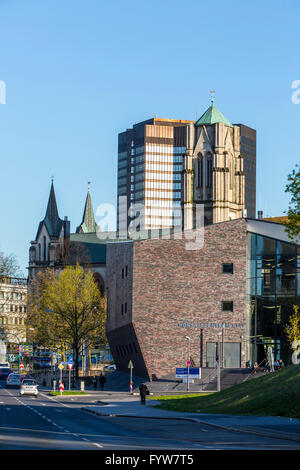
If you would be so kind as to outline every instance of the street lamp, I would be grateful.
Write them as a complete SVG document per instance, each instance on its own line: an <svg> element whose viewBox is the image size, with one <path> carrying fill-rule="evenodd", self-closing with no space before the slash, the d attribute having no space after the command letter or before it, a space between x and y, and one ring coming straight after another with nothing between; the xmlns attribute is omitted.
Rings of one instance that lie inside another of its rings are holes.
<svg viewBox="0 0 300 470"><path fill-rule="evenodd" d="M188 357L187 366L188 370L187 383L187 391L189 391L189 371L190 355L190 338L189 336L185 336L185 339L189 340L188 341Z"/></svg>
<svg viewBox="0 0 300 470"><path fill-rule="evenodd" d="M218 335L218 353L217 370L217 391L219 392L221 389L221 385L220 368L220 338L222 334L222 332L220 332L216 335Z"/></svg>

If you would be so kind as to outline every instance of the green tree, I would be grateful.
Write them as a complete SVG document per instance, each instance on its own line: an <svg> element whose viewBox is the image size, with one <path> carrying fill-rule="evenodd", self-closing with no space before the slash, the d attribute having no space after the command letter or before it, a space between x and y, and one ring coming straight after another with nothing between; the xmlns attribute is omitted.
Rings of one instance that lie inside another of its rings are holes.
<svg viewBox="0 0 300 470"><path fill-rule="evenodd" d="M300 233L300 170L297 164L296 167L288 177L288 183L286 186L285 192L290 193L290 198L289 207L287 212L288 219L285 223L288 235L292 241L296 241L297 238Z"/></svg>
<svg viewBox="0 0 300 470"><path fill-rule="evenodd" d="M285 326L285 333L289 344L293 353L299 348L300 336L300 316L299 309L297 305L293 305L293 312L290 316L288 323Z"/></svg>
<svg viewBox="0 0 300 470"><path fill-rule="evenodd" d="M85 271L79 264L75 266L68 266L59 272L54 272L50 269L38 273L36 279L32 280L28 295L29 299L27 325L34 328L34 340L40 344L50 348L60 347L63 351L66 348L73 349L76 378L78 378L79 366L79 353L85 343L89 345L99 338L105 343L106 302L100 293L91 271Z"/></svg>

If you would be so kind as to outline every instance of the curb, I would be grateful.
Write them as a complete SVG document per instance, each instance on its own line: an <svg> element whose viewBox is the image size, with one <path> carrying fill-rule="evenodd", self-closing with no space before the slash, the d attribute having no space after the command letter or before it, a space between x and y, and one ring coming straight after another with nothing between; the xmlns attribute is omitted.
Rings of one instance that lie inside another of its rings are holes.
<svg viewBox="0 0 300 470"><path fill-rule="evenodd" d="M89 409L85 407L81 407L81 410L91 413L95 415L106 417L121 417L132 418L155 419L164 419L179 420L183 420L213 427L215 428L233 432L248 434L259 436L285 440L296 442L300 442L300 436L298 439L297 437L278 434L271 431L267 431L265 432L242 428L238 429L233 427L228 427L200 420L201 419L190 417L167 417L139 416L126 414L115 414L111 413L109 414L105 413L101 413L97 411Z"/></svg>

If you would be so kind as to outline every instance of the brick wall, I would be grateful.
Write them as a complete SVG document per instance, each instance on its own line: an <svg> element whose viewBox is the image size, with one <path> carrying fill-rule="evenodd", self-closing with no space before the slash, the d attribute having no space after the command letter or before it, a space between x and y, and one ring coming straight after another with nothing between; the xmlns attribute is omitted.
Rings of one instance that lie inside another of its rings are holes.
<svg viewBox="0 0 300 470"><path fill-rule="evenodd" d="M139 363L140 375L152 378L164 376L175 371L175 367L183 367L187 358L187 345L186 334L190 337L190 353L197 367L200 363L200 327L179 327L179 322L194 324L203 323L203 366L206 366L206 342L217 342L217 333L222 330L217 324L226 323L231 328L224 328L224 342L234 342L243 343L245 335L246 295L246 220L238 219L205 227L203 248L195 251L186 250L186 240L166 240L158 239L109 245L107 253L107 268L108 306L109 316L107 326L107 331L114 357L119 368L125 371L124 364L129 362L131 354L126 357L126 349L123 356L117 357L116 349L119 339L126 342L126 336L117 334L117 329L128 325L128 343L136 341L138 353L135 361ZM131 266L131 277L126 286L118 276L121 266L125 261ZM125 320L118 312L120 300L125 296L130 304L130 312ZM221 301L234 301L234 312L222 312ZM222 263L234 263L234 274L222 274ZM205 327L205 323L214 324L215 328ZM242 324L242 329L231 326ZM242 367L245 365L242 353Z"/></svg>

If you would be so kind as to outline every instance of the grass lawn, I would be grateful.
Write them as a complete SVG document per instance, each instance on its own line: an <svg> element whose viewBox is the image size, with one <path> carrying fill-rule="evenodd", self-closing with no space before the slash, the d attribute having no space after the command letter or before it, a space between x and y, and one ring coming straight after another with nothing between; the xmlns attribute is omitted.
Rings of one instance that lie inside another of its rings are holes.
<svg viewBox="0 0 300 470"><path fill-rule="evenodd" d="M239 415L275 416L279 416L295 418L300 418L300 365L294 365L284 368L276 372L252 379L217 393L192 395L148 397L149 399L161 401L160 408L177 411L208 413L218 413Z"/></svg>
<svg viewBox="0 0 300 470"><path fill-rule="evenodd" d="M62 395L86 395L87 393L88 392L76 391L64 391L63 390ZM55 395L53 396L61 395L60 391L53 391L49 393L51 394L49 395Z"/></svg>

